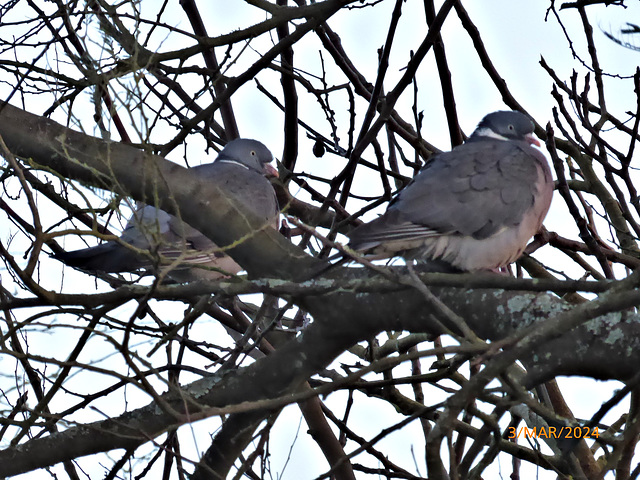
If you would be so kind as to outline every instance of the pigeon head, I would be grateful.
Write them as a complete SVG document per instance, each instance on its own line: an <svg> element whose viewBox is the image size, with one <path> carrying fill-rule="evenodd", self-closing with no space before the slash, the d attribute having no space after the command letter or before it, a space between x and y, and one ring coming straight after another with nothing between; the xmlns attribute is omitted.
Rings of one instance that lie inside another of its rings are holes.
<svg viewBox="0 0 640 480"><path fill-rule="evenodd" d="M256 140L248 139L236 139L227 143L227 144L220 153L216 161L221 161L229 163L234 163L254 171L268 175L277 177L277 171L270 163L274 159L268 148L262 143Z"/></svg>
<svg viewBox="0 0 640 480"><path fill-rule="evenodd" d="M481 140L489 138L503 140L522 141L540 146L539 141L533 136L534 124L528 116L516 111L498 111L485 116L479 124L469 139L470 141Z"/></svg>

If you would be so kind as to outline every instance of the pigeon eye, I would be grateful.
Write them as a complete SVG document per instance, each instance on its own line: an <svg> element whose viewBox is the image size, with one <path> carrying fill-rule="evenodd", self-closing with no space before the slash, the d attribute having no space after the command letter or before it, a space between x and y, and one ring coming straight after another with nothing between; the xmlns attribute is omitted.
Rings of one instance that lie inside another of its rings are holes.
<svg viewBox="0 0 640 480"><path fill-rule="evenodd" d="M514 130L514 126L510 124L509 126L508 124L508 130L512 131Z"/></svg>
<svg viewBox="0 0 640 480"><path fill-rule="evenodd" d="M254 156L258 155L257 154L255 150L251 150L253 151L250 151L250 155Z"/></svg>

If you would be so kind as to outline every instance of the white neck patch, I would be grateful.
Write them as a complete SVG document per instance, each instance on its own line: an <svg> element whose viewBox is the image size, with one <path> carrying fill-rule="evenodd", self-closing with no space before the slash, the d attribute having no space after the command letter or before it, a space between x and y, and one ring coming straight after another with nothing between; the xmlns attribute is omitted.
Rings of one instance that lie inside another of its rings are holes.
<svg viewBox="0 0 640 480"><path fill-rule="evenodd" d="M508 141L509 139L495 132L488 128L484 128L482 129L476 130L475 134L480 137L497 139L499 140Z"/></svg>
<svg viewBox="0 0 640 480"><path fill-rule="evenodd" d="M222 163L227 163L237 165L246 169L249 170L249 167L237 161L228 159L221 159L216 161Z"/></svg>

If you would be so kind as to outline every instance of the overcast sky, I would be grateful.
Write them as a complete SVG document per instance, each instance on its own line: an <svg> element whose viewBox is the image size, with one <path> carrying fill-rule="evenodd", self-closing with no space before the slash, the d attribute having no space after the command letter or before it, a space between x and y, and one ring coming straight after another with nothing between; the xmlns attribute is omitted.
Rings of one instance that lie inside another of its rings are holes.
<svg viewBox="0 0 640 480"><path fill-rule="evenodd" d="M493 0L489 2L468 1L464 3L479 30L489 53L514 95L537 121L544 124L551 119L551 110L554 105L550 92L552 81L538 64L542 56L562 79L568 79L573 69L579 70L581 79L586 71L572 56L562 30L553 15L545 22L547 2L523 0ZM497 92L479 66L470 41L452 12L442 29L451 71L459 114L464 131L469 134L486 113L505 108ZM385 0L380 7L341 11L330 20L330 25L341 35L344 48L372 84L377 72L377 48L383 45L394 1ZM255 90L252 84L244 87L233 100L242 136L263 140L279 158L283 145L282 114L263 95ZM451 147L432 56L420 68L419 108L425 112L424 137L445 151ZM395 42L386 87L391 89L409 59L409 50L417 48L426 33L422 0L410 0L402 6L404 12ZM216 0L200 3L210 36L225 33L264 20L264 13L237 1ZM325 471L325 464L302 423L299 439L293 448L283 479L310 478ZM612 42L598 29L595 34L601 64L605 71L624 76L631 76L640 62L640 53L627 50ZM588 381L574 383L563 390L569 404L578 406L577 415L591 416L608 396L614 382L606 389L602 383ZM299 414L295 407L289 407L282 415L286 420L277 423L271 447L274 472L280 472L288 456L288 450L296 434ZM595 6L588 9L590 17L604 30L616 32L628 21L640 23L640 2L629 0L627 9ZM383 443L396 445L393 460L409 468L414 455L421 475L425 475L422 450L411 451L413 434L419 446L423 437L415 421L411 426L385 439ZM387 404L370 400L365 409L354 413L362 418L357 421L372 436L398 419ZM625 118L622 112L636 107L631 80L606 79L615 87L609 89L608 106L619 118ZM310 36L302 42L307 53L296 52L296 66L320 75L317 38ZM588 61L577 11L562 11L562 19L575 42L574 46L582 59ZM320 163L310 154L311 142L303 141L300 160L306 171L313 172L331 168L331 160L326 158ZM545 225L552 230L565 226L564 206L556 200ZM205 425L192 427L201 436L196 447L201 451L207 447L207 432L211 431L212 420ZM396 108L408 112L412 99L412 92L408 89ZM321 114L316 105L303 103L302 116ZM0 215L0 231L8 231L10 227L4 215ZM344 400L344 394L338 392L327 399L330 403ZM336 115L347 125L346 104ZM43 471L20 478L51 478ZM537 479L556 478L548 472L536 471ZM201 153L193 164L208 162L213 159ZM256 43L255 59L268 48ZM170 42L159 47L168 50L179 48L177 44ZM503 465L502 475L506 478L511 467L508 462ZM273 91L279 90L278 76L273 75ZM493 471L484 478L499 478L500 471ZM189 31L187 20L183 18L179 26ZM59 283L57 270L49 286ZM0 92L6 96L8 85L0 85ZM590 402L576 404L576 399L586 399ZM371 422L372 416L381 420L380 424ZM6 286L7 273L0 271ZM41 348L46 349L51 342L44 341ZM183 435L184 442L189 443L189 435ZM57 121L65 121L61 111ZM346 141L346 127L342 137Z"/></svg>

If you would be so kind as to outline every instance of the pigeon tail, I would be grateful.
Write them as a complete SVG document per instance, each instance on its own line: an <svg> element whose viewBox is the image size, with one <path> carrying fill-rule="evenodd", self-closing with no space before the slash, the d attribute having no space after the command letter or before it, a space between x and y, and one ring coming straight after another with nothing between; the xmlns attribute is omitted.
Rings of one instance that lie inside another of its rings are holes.
<svg viewBox="0 0 640 480"><path fill-rule="evenodd" d="M90 272L99 271L107 273L114 273L131 272L146 265L134 251L130 250L115 242L107 242L95 247L91 247L74 251L57 253L54 257L69 266Z"/></svg>

